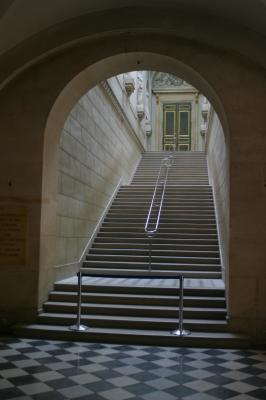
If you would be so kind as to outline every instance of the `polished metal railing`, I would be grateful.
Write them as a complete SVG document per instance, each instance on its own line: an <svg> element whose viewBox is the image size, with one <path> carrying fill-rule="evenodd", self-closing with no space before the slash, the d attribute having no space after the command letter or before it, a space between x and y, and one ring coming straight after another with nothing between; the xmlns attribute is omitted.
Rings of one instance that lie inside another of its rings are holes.
<svg viewBox="0 0 266 400"><path fill-rule="evenodd" d="M149 259L148 268L150 272L152 268L152 240L157 231L159 227L162 208L164 200L165 192L167 185L169 170L171 166L172 162L172 155L164 158L161 163L153 194L145 225L144 229L149 242ZM152 214L155 213L155 216ZM155 222L152 221L155 219Z"/></svg>
<svg viewBox="0 0 266 400"><path fill-rule="evenodd" d="M78 279L77 302L77 310L76 323L70 326L69 330L76 332L84 332L89 331L90 327L86 325L81 323L82 313L82 280L83 276L92 277L102 277L102 274L91 274L88 268L82 268L77 274ZM178 325L178 329L171 332L171 334L180 337L185 337L190 335L190 331L183 329L183 309L184 287L184 275L177 275L176 277L179 281L179 306ZM145 278L149 277L154 279L159 278L161 279L162 275L139 275L138 271L135 274L131 272L131 274L127 276L128 275L115 275L111 274L104 277L113 277L117 278L121 277L123 278L127 277L130 278L134 277Z"/></svg>
<svg viewBox="0 0 266 400"><path fill-rule="evenodd" d="M183 329L183 320L184 304L183 306L184 300L184 277L183 275L179 275L177 278L179 279L179 310L178 325L178 329L175 330L171 332L174 335L180 337L182 337L190 335L190 331Z"/></svg>
<svg viewBox="0 0 266 400"><path fill-rule="evenodd" d="M78 282L77 301L77 317L76 324L70 326L69 328L71 331L78 332L85 332L89 330L89 328L87 325L81 324L81 317L82 309L81 311L82 305L82 279L83 275L81 269L77 274Z"/></svg>

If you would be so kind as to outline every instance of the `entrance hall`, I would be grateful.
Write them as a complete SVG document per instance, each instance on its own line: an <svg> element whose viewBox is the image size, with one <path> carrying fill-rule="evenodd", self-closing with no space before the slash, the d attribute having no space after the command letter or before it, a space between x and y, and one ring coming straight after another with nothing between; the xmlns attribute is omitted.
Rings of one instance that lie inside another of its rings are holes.
<svg viewBox="0 0 266 400"><path fill-rule="evenodd" d="M266 6L264 0L225 0L221 2L189 0L155 0L39 1L1 0L0 5L0 329L0 397L8 400L127 399L251 400L265 399L265 352L249 348L266 348L265 203L266 165L265 116L266 112L265 35Z"/></svg>
<svg viewBox="0 0 266 400"><path fill-rule="evenodd" d="M213 274L224 283L224 292L218 301L220 307L209 307L205 301L204 319L209 321L209 315L221 316L231 334L243 334L255 345L265 343L265 133L264 125L265 105L265 5L259 0L230 4L226 1L217 8L208 0L201 7L192 0L186 3L165 1L164 8L155 0L152 8L133 0L127 6L118 0L92 5L79 0L67 3L63 11L59 1L38 6L30 1L30 12L21 9L21 2L6 0L0 8L1 58L0 78L1 178L0 328L5 332L12 332L18 324L30 325L38 322L57 283L74 277L83 262L109 265L130 265L128 247L118 256L108 242L89 253L88 241L102 234L110 238L125 239L124 223L130 225L137 236L144 217L142 210L149 189L144 176L143 193L134 193L134 203L141 202L130 217L107 215L107 209L117 194L120 205L128 200L129 193L116 192L116 187L127 188L133 179L142 180L137 168L147 154L174 153L172 158L203 154L208 168L208 181L205 188L194 183L204 179L198 167L195 173L183 162L183 172L196 188L190 191L179 171L171 175L176 166L168 156L170 183L174 175L179 181L177 193L164 192L171 212L162 216L161 235L174 234L173 240L190 240L192 234L219 241L219 250L206 247L204 257L191 253L182 247L166 250L159 256L157 251L136 247L135 262L137 266L148 265L150 260L165 271L184 272L188 274L198 273ZM186 300L185 311L193 320L196 296ZM156 168L152 165L144 171L154 181ZM173 220L173 215L182 209L186 217Z"/></svg>

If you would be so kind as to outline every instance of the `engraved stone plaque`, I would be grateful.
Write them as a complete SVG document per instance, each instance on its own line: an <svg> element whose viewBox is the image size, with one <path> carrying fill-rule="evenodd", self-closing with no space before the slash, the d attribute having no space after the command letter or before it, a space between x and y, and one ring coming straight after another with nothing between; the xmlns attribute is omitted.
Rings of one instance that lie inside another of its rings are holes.
<svg viewBox="0 0 266 400"><path fill-rule="evenodd" d="M26 261L26 209L19 207L0 207L0 267L11 266L24 266Z"/></svg>

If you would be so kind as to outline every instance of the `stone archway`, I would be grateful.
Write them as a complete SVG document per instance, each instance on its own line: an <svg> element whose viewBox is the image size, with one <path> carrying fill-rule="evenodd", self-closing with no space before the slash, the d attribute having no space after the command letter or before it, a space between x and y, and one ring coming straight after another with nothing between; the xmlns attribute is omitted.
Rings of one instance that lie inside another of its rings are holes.
<svg viewBox="0 0 266 400"><path fill-rule="evenodd" d="M262 230L260 214L263 208L262 185L263 175L256 179L258 169L262 172L263 148L259 149L257 143L264 143L263 120L265 104L265 77L258 68L236 56L192 41L182 40L170 35L141 33L132 35L125 33L120 35L114 35L104 39L92 39L76 47L57 54L28 69L1 93L1 113L2 128L12 133L11 137L5 138L4 145L12 151L12 138L17 141L21 153L14 168L14 177L20 177L19 170L21 163L25 164L23 179L25 183L23 190L18 186L17 193L22 192L27 205L29 220L28 240L33 240L28 249L28 270L22 273L22 282L27 282L33 289L28 297L25 289L21 294L21 311L26 315L35 314L37 309L39 277L46 290L39 296L41 301L53 277L52 270L53 261L51 248L54 232L55 181L53 175L54 168L57 158L57 145L63 122L74 104L81 95L101 79L127 70L146 69L159 69L179 75L199 88L209 99L216 109L224 128L227 144L230 148L230 173L232 188L230 196L231 210L230 300L231 304L232 327L247 329L248 321L258 321L253 324L255 331L262 322L257 319L259 304L263 304L263 298L258 302L256 288L263 273L259 259L256 262L256 271L248 272L250 258L242 256L256 247L259 257L263 254L263 242L257 239L257 226ZM253 188L252 200L256 194L256 209L250 210L249 203L252 193L246 193L243 187L243 182ZM241 294L247 284L253 300L242 301ZM245 95L248 90L256 92L255 107L253 99ZM252 116L253 137L246 133L246 129L251 127L250 120ZM242 217L248 214L248 233ZM34 144L34 155L28 144ZM245 113L246 108L250 110L249 117ZM4 299L7 304L12 295ZM24 135L23 140L20 134L23 128ZM5 164L11 168L8 160ZM16 116L11 121L10 116ZM39 272L39 257L41 260ZM247 309L250 314L246 317ZM26 181L30 176L30 183Z"/></svg>
<svg viewBox="0 0 266 400"><path fill-rule="evenodd" d="M53 199L54 209L53 207L54 216L53 220L55 221L55 208L57 192L57 177L55 173L57 170L57 158L56 152L58 146L55 146L56 140L59 144L59 138L68 115L81 96L96 84L106 78L120 73L134 69L148 69L163 70L168 72L177 74L192 82L206 94L211 99L219 111L218 112L224 123L224 129L228 136L228 130L226 118L224 110L219 98L208 82L197 73L190 67L172 57L159 54L144 52L131 52L133 53L120 54L101 60L88 67L75 77L69 83L63 90L58 97L50 113L47 123L45 135L45 155L43 177L43 189L44 193L43 197L50 200L42 205L42 224L48 219L52 218L49 214L53 210L46 204L51 204ZM54 232L55 228L50 225L51 232L45 232L45 228L42 229L44 245L40 247L46 249L41 254L41 265L47 265L45 259L47 256L47 240L51 249L55 242ZM40 278L40 291L44 290L44 295L40 297L42 302L47 293L47 285L42 284L49 276L48 289L54 281L52 267L50 264L51 273L47 273L47 268L43 269L43 277Z"/></svg>

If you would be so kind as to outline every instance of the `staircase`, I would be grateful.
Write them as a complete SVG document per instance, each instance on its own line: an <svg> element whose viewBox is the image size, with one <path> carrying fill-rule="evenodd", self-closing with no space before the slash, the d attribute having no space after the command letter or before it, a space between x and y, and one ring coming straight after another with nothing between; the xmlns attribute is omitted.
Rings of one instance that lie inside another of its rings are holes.
<svg viewBox="0 0 266 400"><path fill-rule="evenodd" d="M152 269L161 276L176 276L179 272L187 278L221 278L221 269L214 210L211 187L168 187L166 190L163 210L161 216L159 229L153 241L152 250ZM115 199L84 264L92 272L116 272L122 275L125 271L139 270L146 274L149 260L148 255L148 240L144 232L144 227L153 191L153 187L134 185L126 187L121 187Z"/></svg>
<svg viewBox="0 0 266 400"><path fill-rule="evenodd" d="M172 166L169 172L168 183L169 185L200 186L198 185L204 186L209 185L208 172L205 153L201 152L177 152L173 153L169 152L145 152L132 181L132 185L154 185L156 181L162 159L169 155L173 155L173 161Z"/></svg>
<svg viewBox="0 0 266 400"><path fill-rule="evenodd" d="M144 154L130 186L122 186L116 196L87 256L83 266L91 276L83 278L82 321L91 327L86 333L72 333L67 327L75 322L77 304L77 282L75 277L56 283L38 318L38 324L17 327L17 333L38 336L79 340L91 340L181 346L179 345L233 347L237 346L244 347L248 345L245 337L227 331L225 292L221 272L221 265L212 189L209 185L206 159L204 154L200 152L173 153L173 161L169 176L159 229L152 242L152 272L148 273L149 255L149 241L144 233L144 227L161 161L166 156L167 152L150 152ZM192 332L190 336L181 338L171 335L171 331L178 328L179 288L178 274L185 276L184 305L184 326Z"/></svg>

